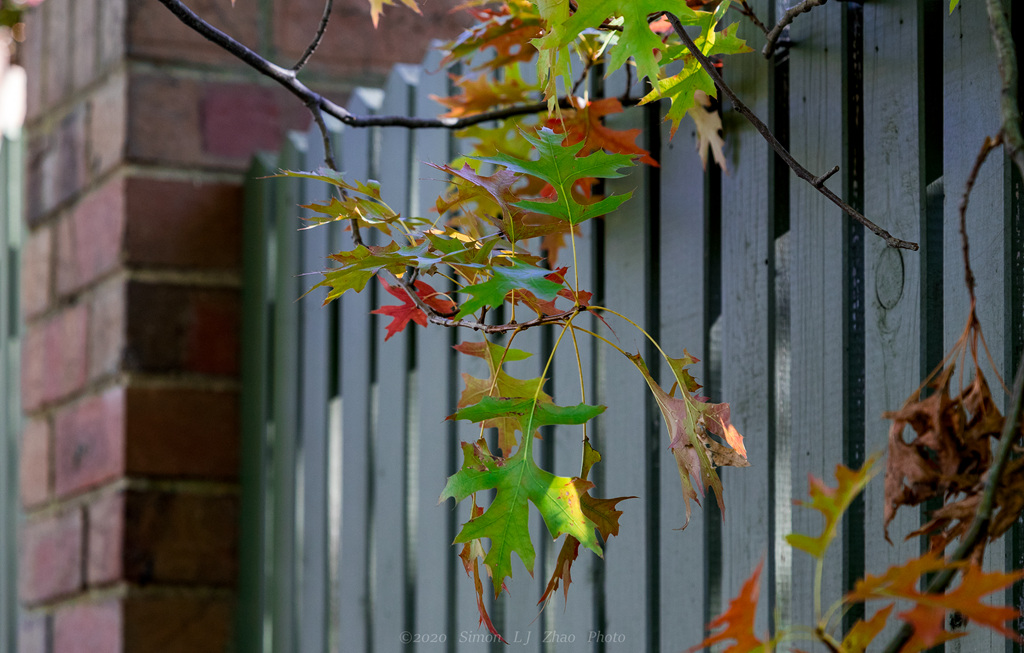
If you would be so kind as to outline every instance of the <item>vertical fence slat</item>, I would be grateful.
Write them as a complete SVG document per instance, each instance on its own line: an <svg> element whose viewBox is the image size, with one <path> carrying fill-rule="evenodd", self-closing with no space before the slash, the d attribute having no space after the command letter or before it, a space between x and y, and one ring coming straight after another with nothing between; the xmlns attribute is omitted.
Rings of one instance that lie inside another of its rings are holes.
<svg viewBox="0 0 1024 653"><path fill-rule="evenodd" d="M20 353L20 315L19 294L23 172L23 145L20 137L0 137L0 214L0 234L4 235L0 257L0 383L0 424L3 429L3 467L0 473L0 513L5 536L0 552L0 639L9 650L16 650L19 624L19 607L17 593L18 561L17 532L21 505L19 499L19 441L22 425L19 381Z"/></svg>
<svg viewBox="0 0 1024 653"><path fill-rule="evenodd" d="M792 357L791 380L792 414L791 458L793 498L808 498L808 473L834 484L834 466L842 461L844 368L843 353L838 337L843 331L843 239L847 218L807 183L793 176L790 180L791 203L790 226L793 249L791 287L792 310L791 333ZM843 113L842 82L842 33L841 6L835 3L820 7L791 26L794 46L789 55L790 145L793 156L811 170L819 174L842 162L842 133L838 126ZM813 625L813 557L792 548L792 592L791 615L795 624ZM842 538L835 539L823 567L822 599L825 607L842 595ZM805 508L793 508L792 532L816 535L822 528L821 514ZM838 193L841 180L836 176L826 184Z"/></svg>
<svg viewBox="0 0 1024 653"><path fill-rule="evenodd" d="M274 612L273 641L276 650L286 650L297 646L297 590L300 561L297 555L297 533L298 521L296 497L297 445L301 435L299 429L298 383L301 367L298 355L299 324L298 313L293 304L303 291L294 274L300 255L299 249L297 209L299 186L290 179L280 179L276 196L276 222L275 245L276 263L273 422L272 454L273 458L274 550ZM290 134L280 158L280 167L287 169L300 168L305 160L305 139L297 134Z"/></svg>
<svg viewBox="0 0 1024 653"><path fill-rule="evenodd" d="M454 461L456 447L453 424L444 420L454 409L453 332L443 327L432 325L416 334L416 374L417 424L414 430L417 440L417 478L413 489L416 494L415 529L410 545L414 547L416 558L415 634L427 638L417 646L417 650L446 651L456 635L452 632L455 586L462 572L452 542L454 534L450 503L438 504L438 498L446 478L455 471L449 467ZM428 217L436 199L446 191L446 183L441 172L427 167L426 163L444 164L449 160L450 133L446 130L420 130L414 133L415 156L413 177L417 179L416 205L412 210L415 215ZM445 72L430 73L437 70L441 57L440 52L432 51L424 61L415 101L416 116L427 117L435 116L441 106L430 99L428 95L447 96L449 87ZM427 281L439 292L445 292L446 280L438 277Z"/></svg>
<svg viewBox="0 0 1024 653"><path fill-rule="evenodd" d="M601 345L599 349L599 400L608 409L598 419L598 439L595 445L604 459L597 489L602 497L639 496L623 503L619 534L607 543L604 560L605 594L605 622L598 626L605 636L623 636L629 650L647 650L654 644L649 641L648 616L652 606L648 590L650 556L646 546L649 528L647 471L648 463L648 434L655 422L648 410L648 388L631 362L609 347ZM650 303L651 248L649 218L649 168L640 165L624 178L605 181L606 194L633 192L632 198L604 220L604 305L629 317L639 324L653 329L657 325L643 325ZM602 327L603 334L628 352L647 354L647 340L635 328L608 314L603 314L617 331L617 337ZM616 129L642 127L642 114L630 113L608 117L607 124ZM610 78L605 90L606 96L618 96L625 76L620 74Z"/></svg>
<svg viewBox="0 0 1024 653"><path fill-rule="evenodd" d="M704 171L694 147L695 130L691 119L685 118L673 140L669 140L670 123L662 124L660 204L660 329L661 345L670 356L681 357L685 349L702 361L691 369L699 382L706 382L704 353L705 310L705 214ZM661 621L660 634L661 650L665 652L685 649L699 642L703 631L704 602L708 600L704 580L704 529L707 516L702 506L692 505L692 518L684 531L678 531L685 521L685 509L678 469L663 431L658 449L660 461L660 559L661 563L660 608ZM662 361L659 371L663 380L672 379L671 372Z"/></svg>
<svg viewBox="0 0 1024 653"><path fill-rule="evenodd" d="M319 291L291 305L300 312L301 379L297 386L300 393L300 415L302 482L301 526L302 580L301 588L300 639L301 650L315 652L325 651L328 644L329 575L328 554L328 412L330 399L329 364L329 310L321 305L320 298L325 292ZM299 233L301 255L294 274L299 276L326 268L331 232L336 225L329 224ZM315 170L324 164L324 151L321 133L314 123L306 134L307 147L303 170ZM303 204L326 201L331 191L326 184L312 180L301 180L299 201ZM304 291L320 280L317 276L302 276L299 281Z"/></svg>
<svg viewBox="0 0 1024 653"><path fill-rule="evenodd" d="M963 331L970 306L965 284L961 237L959 229L959 205L969 173L986 136L994 136L1000 128L999 106L1000 82L987 14L979 8L966 5L954 11L945 21L944 55L943 178L945 193L945 233L943 290L945 349L949 349ZM976 280L977 312L987 344L997 366L1003 366L1008 358L1006 333L1006 265L1004 248L1009 232L1009 171L1002 150L992 152L981 170L971 195L966 220L972 270ZM947 644L946 651L998 650L1005 646L1005 640L988 629L969 624L967 636ZM979 358L995 404L1002 412L1006 405L1005 396L982 349ZM985 570L1002 570L1005 558L1005 541L1001 539L986 548ZM964 386L971 381L969 359L961 369ZM1016 370L1000 369L1009 386ZM953 376L951 393L958 393L961 376ZM1002 603L1004 597L997 595L986 601Z"/></svg>
<svg viewBox="0 0 1024 653"><path fill-rule="evenodd" d="M596 582L596 567L605 563L588 550L581 549L571 569L571 582L567 603L562 585L552 597L545 612L544 628L574 636L577 650L589 650L587 640L591 631L598 630L594 608L596 594L602 590ZM594 364L592 339L584 334L578 334L579 352L586 393L582 398L580 387L580 372L570 332L566 332L555 354L553 396L558 405L572 405L582 402L595 403L595 389L591 382ZM558 476L579 476L582 460L582 428L574 426L558 426L554 431L552 468ZM577 262L580 288L594 292L593 262L594 248L594 225L588 222L581 225L581 233L575 237ZM560 252L556 265L570 267L566 278L573 279L572 252L567 248ZM590 314L580 314L573 323L592 331L596 321ZM549 559L552 566L548 570L549 578L564 539L555 542ZM606 496L602 487L598 486L594 490L596 496ZM588 424L588 436L594 438L593 427ZM553 341L559 336L556 329L552 336Z"/></svg>
<svg viewBox="0 0 1024 653"><path fill-rule="evenodd" d="M341 521L339 579L341 583L339 628L341 650L371 651L371 617L369 532L371 525L371 405L371 371L375 334L371 329L370 300L372 293L369 287L360 293L347 293L342 297L341 354L343 363L341 371L342 407L344 418L342 426L342 517ZM368 179L372 142L370 129L349 129L344 132L343 142L339 148L341 166L348 179ZM358 114L379 110L380 94L359 88L349 106L351 111ZM351 243L346 243L344 250L352 249Z"/></svg>
<svg viewBox="0 0 1024 653"><path fill-rule="evenodd" d="M375 321L378 358L376 392L376 425L373 448L374 452L374 547L374 649L380 651L396 651L402 648L401 633L408 628L406 569L406 477L409 461L407 457L407 404L409 397L408 368L412 334L409 328L393 336L385 344L387 318L380 316ZM401 129L387 129L382 133L377 174L386 200L397 211L406 216L409 207L411 171L411 132ZM417 74L412 66L396 66L386 84L382 112L387 115L409 115L413 112L412 100ZM379 291L375 308L397 303L390 294ZM389 239L383 238L379 244L387 244Z"/></svg>
<svg viewBox="0 0 1024 653"><path fill-rule="evenodd" d="M272 344L268 313L273 304L273 283L270 241L272 235L270 225L275 215L274 189L282 182L260 179L276 171L276 161L265 155L256 158L248 171L246 186L246 212L243 235L244 259L243 282L242 366L240 483L242 487L240 525L239 576L239 607L236 613L236 634L239 650L262 653L265 649L264 626L272 594L268 584L266 555L271 548L267 538L273 533L272 522L266 519L270 495L268 465L271 454L268 444L268 424L270 417L267 404L272 384L269 361Z"/></svg>
<svg viewBox="0 0 1024 653"><path fill-rule="evenodd" d="M750 537L751 533L768 535L772 532L768 476L771 472L768 437L768 393L770 372L767 365L769 324L767 311L769 226L768 149L760 135L734 111L725 116L726 149L731 174L722 176L722 400L730 403L733 422L743 437L751 467L738 470L723 470L725 513L722 528L722 585L724 608L763 558L761 606L768 606L771 557L766 537ZM768 116L767 87L770 66L759 56L743 56L729 62L724 78L757 115ZM768 629L767 609L760 609L756 623L758 633ZM744 20L738 33L755 42L757 32ZM767 15L768 2L750 2L757 15Z"/></svg>

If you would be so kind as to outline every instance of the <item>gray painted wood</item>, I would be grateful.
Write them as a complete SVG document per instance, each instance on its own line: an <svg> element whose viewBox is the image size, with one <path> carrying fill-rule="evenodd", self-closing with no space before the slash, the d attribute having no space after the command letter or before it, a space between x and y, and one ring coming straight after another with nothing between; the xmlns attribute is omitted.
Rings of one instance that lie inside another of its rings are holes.
<svg viewBox="0 0 1024 653"><path fill-rule="evenodd" d="M452 544L455 535L450 506L438 502L445 480L453 471L457 449L453 425L444 419L452 412L456 380L451 345L455 334L441 326L431 325L427 329L416 328L416 423L411 432L415 439L413 450L419 463L409 468L417 474L410 480L415 508L410 526L414 534L410 544L415 552L415 633L426 637L416 650L446 651L453 635L450 629L455 583L460 581L461 567ZM414 134L415 157L413 175L418 193L413 202L412 213L424 217L437 217L430 212L437 197L445 191L446 183L441 172L427 167L426 163L442 164L448 161L450 136L447 130L421 130ZM425 58L415 100L416 115L426 117L436 115L439 105L428 98L429 94L448 95L448 79L444 72L430 73L438 68L440 56L436 51ZM449 283L440 276L426 280L437 290L444 291Z"/></svg>
<svg viewBox="0 0 1024 653"><path fill-rule="evenodd" d="M924 182L919 142L920 102L916 95L904 93L907 88L915 88L922 72L919 66L918 2L906 1L864 7L864 153L864 212L900 238L919 242L923 207ZM921 287L919 255L889 248L879 239L865 232L864 260L865 342L865 454L886 450L891 422L880 417L884 410L896 410L921 381ZM921 523L918 510L904 509L890 525L891 547L881 537L884 506L884 486L880 478L865 490L865 572L873 574L882 573L890 566L919 555L919 542L902 540ZM899 626L893 620L878 638L884 642Z"/></svg>
<svg viewBox="0 0 1024 653"><path fill-rule="evenodd" d="M734 597L761 560L765 560L756 630L761 633L768 629L769 571L769 546L764 536L752 538L750 533L770 534L771 518L768 476L770 472L768 396L770 370L767 365L769 318L767 309L769 244L768 205L773 194L768 184L769 149L759 134L739 115L730 111L724 118L729 175L722 177L722 401L730 403L733 423L743 436L751 467L738 470L728 469L722 474L725 491L725 512L722 527L722 600ZM766 116L769 68L763 57L738 57L725 72L726 81L757 115ZM744 21L738 31L750 39L756 39L757 31ZM766 14L767 2L750 3L759 16Z"/></svg>
<svg viewBox="0 0 1024 653"><path fill-rule="evenodd" d="M571 582L567 599L562 585L551 599L545 611L544 629L575 636L578 650L592 650L585 644L591 631L598 630L595 600L601 589L597 582L597 569L605 562L588 550L581 549L571 569ZM582 402L595 404L596 394L593 382L594 342L587 334L576 334L585 385L585 396L581 393L580 372L571 335L567 331L555 354L553 396L558 405L574 405ZM581 470L584 432L580 426L559 426L554 432L552 471L561 476L578 476ZM581 225L581 234L575 237L580 289L594 290L593 260L594 246L594 224L589 222ZM558 540L550 549L545 584L553 571L563 540ZM567 248L559 254L556 265L570 267L566 278L572 278L572 252ZM596 321L590 314L580 314L573 323L592 331ZM594 487L595 496L605 496L603 487ZM592 425L587 425L588 437L595 438L595 432ZM554 329L551 342L557 341L559 329ZM590 480L595 481L599 472L595 469Z"/></svg>
<svg viewBox="0 0 1024 653"><path fill-rule="evenodd" d="M378 356L374 415L376 424L373 446L373 549L374 649L378 651L397 651L404 647L400 634L408 628L406 571L407 495L407 472L413 461L409 459L407 412L409 393L409 354L412 335L408 328L384 342L389 317L377 316L373 324ZM407 214L410 194L411 164L411 134L406 130L383 130L377 174L387 202L399 213ZM410 66L397 66L392 72L384 91L382 113L390 115L409 115L413 112L412 97L417 79L416 70ZM375 279L378 288L374 308L397 303L396 299L382 289ZM379 244L387 244L391 238L375 233Z"/></svg>
<svg viewBox="0 0 1024 653"><path fill-rule="evenodd" d="M299 428L298 380L300 371L298 340L300 335L299 315L292 303L304 292L294 273L299 261L298 219L299 185L281 179L275 209L277 217L275 240L276 261L273 424L272 448L273 466L272 474L274 522L273 565L274 587L273 642L276 650L295 648L298 643L298 587L301 561L298 555L297 540L299 521L297 497L297 452L301 435ZM304 136L292 133L289 137L278 162L283 169L296 169L304 166L306 145Z"/></svg>
<svg viewBox="0 0 1024 653"><path fill-rule="evenodd" d="M339 576L342 587L339 599L339 627L341 650L371 650L371 617L369 532L371 521L369 500L371 489L371 362L376 335L371 331L370 292L365 290L360 294L348 293L342 297L341 342L341 383L343 420L342 429L342 507ZM371 132L367 130L346 130L339 148L340 166L348 179L365 180L369 175ZM359 89L348 107L355 113L368 113L379 109L380 93ZM351 243L346 243L344 250L352 249Z"/></svg>
<svg viewBox="0 0 1024 653"><path fill-rule="evenodd" d="M608 409L597 420L596 446L605 460L598 479L602 497L635 496L640 497L623 503L619 535L606 544L604 562L606 621L598 626L604 634L622 635L625 643L606 647L611 650L648 650L653 644L649 639L648 614L654 607L648 590L649 556L646 545L650 522L647 512L647 457L648 435L654 424L647 407L648 388L633 363L603 343L598 350L598 399ZM651 171L644 167L636 167L626 177L605 182L606 194L633 191L633 197L614 213L604 218L605 267L603 271L605 296L602 304L628 316L642 326L655 327L643 324L651 299L649 291L653 262L649 259L650 243L648 180ZM634 327L609 314L603 314L617 332L617 337L602 327L600 332L627 352L647 354L647 340ZM635 112L608 117L607 124L617 129L641 126L642 117ZM606 95L621 94L621 76L616 76L605 88Z"/></svg>
<svg viewBox="0 0 1024 653"><path fill-rule="evenodd" d="M792 498L808 499L808 473L834 486L834 469L843 457L843 392L845 381L842 341L844 308L843 297L845 215L804 181L790 175L790 232L793 248L791 286L791 361L791 442ZM843 109L842 82L842 5L829 3L794 23L791 34L795 44L789 55L790 151L800 162L819 174L842 162L843 151L841 121ZM791 621L795 624L815 624L813 593L814 558L788 546L783 550L791 556L792 572ZM826 558L822 588L822 610L842 595L843 542L837 537ZM791 531L815 536L822 531L823 519L815 510L793 507ZM826 186L841 193L841 177L834 177ZM776 504L786 499L778 496Z"/></svg>
<svg viewBox="0 0 1024 653"><path fill-rule="evenodd" d="M968 315L969 301L965 285L961 237L959 231L959 206L967 178L985 137L995 135L1000 128L998 106L995 100L971 103L970 98L997 98L1000 82L986 13L967 7L956 9L944 22L944 110L943 177L945 191L944 304L944 341L948 350L962 333ZM1008 358L1005 324L1006 263L1004 253L1010 209L1009 170L1001 150L995 150L981 170L971 196L966 218L971 264L976 280L977 312L988 347L997 365L1002 368ZM1002 649L1006 641L988 629L968 626L968 636L945 645L950 652ZM997 406L1004 411L1007 399L984 353L979 351L979 360ZM1003 569L1006 543L1001 540L986 547L985 570ZM973 366L969 359L962 369L964 386L971 381ZM998 369L1010 385L1015 370ZM951 393L959 392L959 373L952 382ZM1003 603L1003 597L996 594L994 601Z"/></svg>
<svg viewBox="0 0 1024 653"><path fill-rule="evenodd" d="M329 575L328 552L328 413L330 400L329 391L329 311L320 304L319 297L307 296L295 306L300 313L300 346L301 366L299 392L300 412L299 421L301 468L301 573L300 646L303 651L326 651L328 643ZM299 236L301 255L293 274L302 275L327 268L330 232L335 225L325 225L315 229L302 231ZM324 147L319 129L314 124L305 136L308 144L303 170L314 170L324 165ZM327 184L310 180L300 180L300 202L326 201L331 191ZM320 278L312 276L301 276L300 282L304 290Z"/></svg>
<svg viewBox="0 0 1024 653"><path fill-rule="evenodd" d="M688 117L681 124L673 140L669 140L669 123L661 124L661 168L650 173L661 175L660 258L660 343L670 356L681 357L685 350L702 361L690 368L700 383L706 380L704 343L706 284L704 260L706 230L704 172L700 158L694 148L695 128ZM678 469L668 444L667 434L663 424L658 447L660 462L660 526L658 535L660 544L660 643L662 651L680 650L699 643L703 632L704 603L708 600L704 580L704 530L707 517L703 507L694 505L689 523L683 531L679 530L687 520ZM662 362L659 366L663 385L671 386L672 371Z"/></svg>

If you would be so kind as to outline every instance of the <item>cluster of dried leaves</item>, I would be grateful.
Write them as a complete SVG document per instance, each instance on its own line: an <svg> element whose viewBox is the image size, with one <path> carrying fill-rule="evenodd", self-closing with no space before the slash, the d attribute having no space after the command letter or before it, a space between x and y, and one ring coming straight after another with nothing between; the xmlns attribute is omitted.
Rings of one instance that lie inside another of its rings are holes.
<svg viewBox="0 0 1024 653"><path fill-rule="evenodd" d="M885 413L884 417L893 421L890 431L885 487L885 527L888 540L888 527L900 506L916 506L934 499L943 505L932 512L930 521L905 537L929 534L932 551L943 551L952 541L966 534L978 512L993 461L993 443L999 439L1005 426L1005 418L998 410L978 361L978 344L985 342L973 310L965 331L948 356L906 401L901 409ZM1024 456L1010 459L994 494L993 515L986 534L978 543L972 554L977 563L981 561L986 544L1006 532L1024 509ZM962 374L954 374L958 361L962 368L969 353L974 368L973 379L964 387ZM1017 424L1016 450L1020 451L1021 424ZM903 435L908 425L915 434L908 442ZM955 395L950 392L955 378L959 381L960 389Z"/></svg>

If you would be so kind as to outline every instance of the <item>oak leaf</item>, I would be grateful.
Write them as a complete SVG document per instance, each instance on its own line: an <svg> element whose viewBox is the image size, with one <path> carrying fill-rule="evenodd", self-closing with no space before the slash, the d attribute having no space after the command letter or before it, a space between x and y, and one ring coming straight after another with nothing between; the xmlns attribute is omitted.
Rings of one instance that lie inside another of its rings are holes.
<svg viewBox="0 0 1024 653"><path fill-rule="evenodd" d="M417 306L402 287L388 285L383 279L379 279L381 284L389 294L400 300L403 304L383 306L370 313L391 316L392 320L387 327L386 340L405 329L410 320L426 328L428 321L426 313ZM415 284L417 296L426 304L441 314L449 314L455 311L456 305L422 280L417 280Z"/></svg>
<svg viewBox="0 0 1024 653"><path fill-rule="evenodd" d="M731 599L727 610L708 624L706 628L710 631L725 626L720 632L710 635L699 644L690 648L687 653L691 653L732 639L734 643L721 650L721 653L748 653L766 650L770 641L758 638L754 632L754 626L760 590L760 576L763 565L763 559L753 573L744 583L738 595Z"/></svg>

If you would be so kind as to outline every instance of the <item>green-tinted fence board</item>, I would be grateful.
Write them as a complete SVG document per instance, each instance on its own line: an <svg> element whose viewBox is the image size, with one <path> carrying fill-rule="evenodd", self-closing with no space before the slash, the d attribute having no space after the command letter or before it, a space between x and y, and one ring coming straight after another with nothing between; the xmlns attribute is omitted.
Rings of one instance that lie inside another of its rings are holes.
<svg viewBox="0 0 1024 653"><path fill-rule="evenodd" d="M793 251L791 275L791 404L792 426L790 446L792 497L802 499L808 496L808 473L834 484L834 469L843 457L843 420L844 358L841 340L843 329L843 237L848 219L832 204L801 179L789 175L791 204L790 227ZM790 28L795 45L789 53L790 152L818 175L842 163L842 58L843 54L841 6L831 2L799 20ZM801 551L786 549L791 558L793 584L789 614L795 623L814 623L813 579L814 559ZM843 594L843 538L835 539L823 568L822 598L826 606ZM821 514L804 508L793 508L791 531L815 535L821 530ZM827 184L833 191L841 192L841 176L835 176Z"/></svg>

